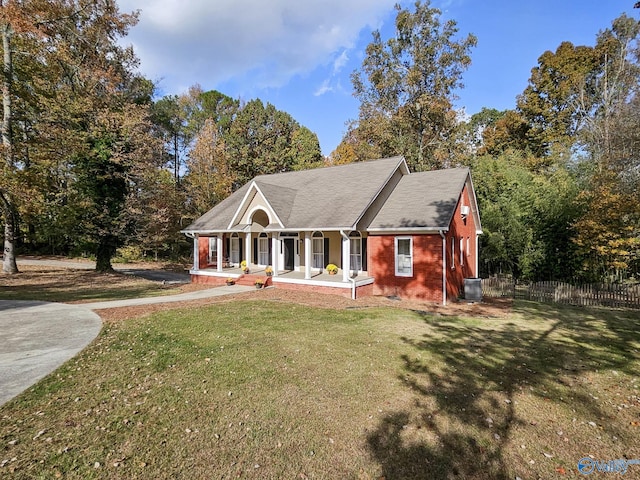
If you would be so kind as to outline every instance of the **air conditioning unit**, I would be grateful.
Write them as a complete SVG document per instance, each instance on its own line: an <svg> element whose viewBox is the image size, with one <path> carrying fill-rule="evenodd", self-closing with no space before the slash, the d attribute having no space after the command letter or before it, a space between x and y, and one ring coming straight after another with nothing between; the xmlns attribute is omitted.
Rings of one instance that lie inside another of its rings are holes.
<svg viewBox="0 0 640 480"><path fill-rule="evenodd" d="M464 206L461 206L461 215L463 218L467 217L470 211L470 207L466 205L462 205Z"/></svg>

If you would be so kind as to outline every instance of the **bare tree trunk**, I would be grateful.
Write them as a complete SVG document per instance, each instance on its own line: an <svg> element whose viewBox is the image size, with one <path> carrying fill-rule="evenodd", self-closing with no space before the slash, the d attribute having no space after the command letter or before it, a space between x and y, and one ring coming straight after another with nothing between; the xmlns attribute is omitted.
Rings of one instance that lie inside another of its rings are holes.
<svg viewBox="0 0 640 480"><path fill-rule="evenodd" d="M2 191L0 191L0 202L2 207L5 223L4 235L3 266L2 271L5 273L14 274L19 272L17 266L15 254L15 244L16 220L15 213L10 203L6 198Z"/></svg>
<svg viewBox="0 0 640 480"><path fill-rule="evenodd" d="M9 168L13 168L12 121L12 80L13 76L11 42L12 29L10 24L6 23L1 26L3 53L3 72L2 85L3 107L3 117L1 126L3 154L5 162ZM3 260L3 272L13 274L18 272L15 253L16 221L15 208L9 196L0 189L0 201L5 222ZM0 7L4 6L0 0Z"/></svg>

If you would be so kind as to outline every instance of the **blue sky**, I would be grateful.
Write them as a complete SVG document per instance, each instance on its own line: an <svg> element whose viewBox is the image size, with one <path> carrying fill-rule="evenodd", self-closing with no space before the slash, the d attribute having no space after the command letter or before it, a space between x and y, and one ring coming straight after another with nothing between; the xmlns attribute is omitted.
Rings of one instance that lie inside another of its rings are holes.
<svg viewBox="0 0 640 480"><path fill-rule="evenodd" d="M185 93L190 85L199 84L205 90L218 90L232 97L247 101L258 97L289 113L299 122L318 134L323 154L328 155L338 145L346 129L345 123L358 115L358 102L353 97L349 76L361 63L373 30L380 29L384 40L392 34L397 0L119 0L121 11L140 10L140 22L123 42L133 45L141 61L141 72L157 83L161 95ZM478 39L478 45L472 52L472 64L463 77L465 88L459 91L457 106L472 115L484 107L503 109L514 108L516 96L526 88L530 72L543 52L556 49L563 40L579 45L593 45L598 31L610 27L612 20L624 12L638 20L640 9L633 9L634 0L432 0L431 5L442 10L442 20L454 19L457 23L461 37L472 32ZM411 7L414 2L400 1L401 6Z"/></svg>

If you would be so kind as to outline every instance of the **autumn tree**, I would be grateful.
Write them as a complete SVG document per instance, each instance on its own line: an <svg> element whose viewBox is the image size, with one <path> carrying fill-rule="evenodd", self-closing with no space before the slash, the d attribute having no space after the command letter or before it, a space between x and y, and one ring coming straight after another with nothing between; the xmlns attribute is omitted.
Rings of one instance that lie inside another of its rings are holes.
<svg viewBox="0 0 640 480"><path fill-rule="evenodd" d="M290 145L287 154L293 161L292 170L303 170L316 168L324 166L324 159L321 153L319 141L317 135L305 126L300 126L291 133Z"/></svg>
<svg viewBox="0 0 640 480"><path fill-rule="evenodd" d="M529 85L518 99L518 109L531 127L536 139L543 145L545 154L549 154L551 149L566 149L571 147L582 124L584 113L591 110L594 100L590 95L593 89L599 61L598 54L593 47L575 46L569 42L563 42L555 52L546 51L538 60L538 65L532 69Z"/></svg>
<svg viewBox="0 0 640 480"><path fill-rule="evenodd" d="M250 101L239 110L230 126L228 133L224 135L225 145L228 154L230 171L234 173L234 189L249 181L256 175L278 173L321 164L321 155L317 136L308 130L301 131L302 126L287 113L279 110L269 103L265 105L258 99Z"/></svg>
<svg viewBox="0 0 640 480"><path fill-rule="evenodd" d="M361 69L352 74L354 94L361 104L358 119L351 126L347 135L355 137L359 143L372 146L364 151L367 155L379 157L403 154L413 170L424 170L449 165L456 162L458 117L453 108L456 90L462 87L462 74L471 62L470 51L476 44L476 39L472 34L462 39L456 39L458 32L457 23L452 20L441 23L439 9L431 8L429 1L417 1L412 11L396 5L395 35L384 42L379 31L373 31L373 41L366 47L366 54Z"/></svg>
<svg viewBox="0 0 640 480"><path fill-rule="evenodd" d="M187 196L189 200L190 209L195 217L203 214L232 193L235 176L231 168L231 163L224 140L214 120L208 120L197 136L194 147L190 152L187 165L189 173L186 179Z"/></svg>
<svg viewBox="0 0 640 480"><path fill-rule="evenodd" d="M187 202L182 188L176 188L175 180L171 171L156 167L139 171L135 178L136 182L136 189L129 189L124 207L123 224L125 242L126 246L134 247L134 251L143 255L151 253L156 261L161 256L175 258L179 257L186 242L180 230L190 223L194 217L189 215L186 209Z"/></svg>
<svg viewBox="0 0 640 480"><path fill-rule="evenodd" d="M584 271L593 277L620 280L637 275L639 270L640 248L640 212L638 192L640 165L639 145L640 115L640 22L623 15L613 21L612 28L598 34L596 47L600 53L601 67L597 75L593 94L595 105L586 117L580 138L586 152L589 188L581 197L585 205L585 213L577 223L578 233L576 241L584 255Z"/></svg>
<svg viewBox="0 0 640 480"><path fill-rule="evenodd" d="M180 179L182 162L181 158L184 154L187 147L188 140L185 130L185 113L181 107L178 96L174 95L168 95L154 102L151 108L155 135L163 142L166 159L162 162L170 167L173 172L174 183L178 184Z"/></svg>
<svg viewBox="0 0 640 480"><path fill-rule="evenodd" d="M343 138L339 145L336 148L330 155L327 162L331 165L340 165L352 163L358 161L358 156L356 152L356 146L346 138Z"/></svg>
<svg viewBox="0 0 640 480"><path fill-rule="evenodd" d="M136 15L120 13L112 0L46 2L39 0L5 2L3 6L4 20L13 41L21 49L4 48L4 59L16 54L11 62L5 61L4 68L13 74L4 77L8 85L2 101L16 107L3 117L11 143L12 162L4 162L7 170L5 179L19 178L22 187L12 192L34 189L28 196L13 195L15 210L31 225L46 225L52 231L64 221L64 229L87 238L94 247L97 258L97 270L108 270L119 230L112 221L119 216L127 191L132 185L132 173L138 163L148 163L152 157L149 151L154 144L146 118L153 87L149 81L136 75L137 60L131 48L121 46L118 41L137 20ZM47 218L39 224L37 218Z"/></svg>

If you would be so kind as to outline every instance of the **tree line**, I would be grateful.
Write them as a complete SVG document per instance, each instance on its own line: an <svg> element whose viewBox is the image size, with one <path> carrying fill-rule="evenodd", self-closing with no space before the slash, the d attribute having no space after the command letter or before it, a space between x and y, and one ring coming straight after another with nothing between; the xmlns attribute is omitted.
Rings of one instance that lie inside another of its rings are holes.
<svg viewBox="0 0 640 480"><path fill-rule="evenodd" d="M596 35L594 47L563 42L555 51L543 52L513 110L499 111L489 107L467 118L454 108L477 39L472 35L461 36L454 20L443 21L439 10L425 0L406 8L396 7L395 33L387 40L376 30L359 69L352 74L353 91L360 104L358 117L350 121L342 142L328 158L322 158L316 134L282 111L257 99L245 102L194 85L187 93L156 98L156 85L139 74L136 53L119 42L138 21L138 13L120 13L114 0L0 0L0 27L3 57L2 97L3 101L0 212L4 228L4 272L16 272L15 252L95 255L98 270L109 270L118 247L154 256L178 256L190 250L178 231L256 175L403 155L413 171L460 166L471 167L480 206L484 232L480 247L481 275L508 273L523 279L636 280L640 266L640 140L640 69L639 22L624 13Z"/></svg>
<svg viewBox="0 0 640 480"><path fill-rule="evenodd" d="M179 230L255 175L319 166L323 162L317 136L286 113L257 99L242 103L216 91L206 92L196 85L183 95L155 99L156 86L137 72L138 60L133 49L119 42L138 21L138 13L122 13L114 0L0 0L0 29L3 64L2 93L3 104L0 185L0 209L4 232L3 272L17 273L16 251L64 254L87 254L95 256L98 271L108 271L117 248L124 246L161 256L179 255L187 246Z"/></svg>
<svg viewBox="0 0 640 480"><path fill-rule="evenodd" d="M639 280L640 261L640 22L624 14L613 20L610 27L596 33L594 47L562 42L555 51L543 52L532 70L527 88L517 97L515 109L501 111L488 107L465 119L454 109L456 89L462 86L463 73L469 65L476 38L472 35L460 36L455 21L441 21L441 12L426 2L416 2L412 9L396 6L395 35L384 41L376 30L360 69L352 75L355 95L360 101L359 117L351 122L347 133L330 158L335 164L399 154L403 154L414 171L465 165L471 168L480 207L484 235L480 239L480 275L485 276L502 273L526 280L605 281Z"/></svg>

